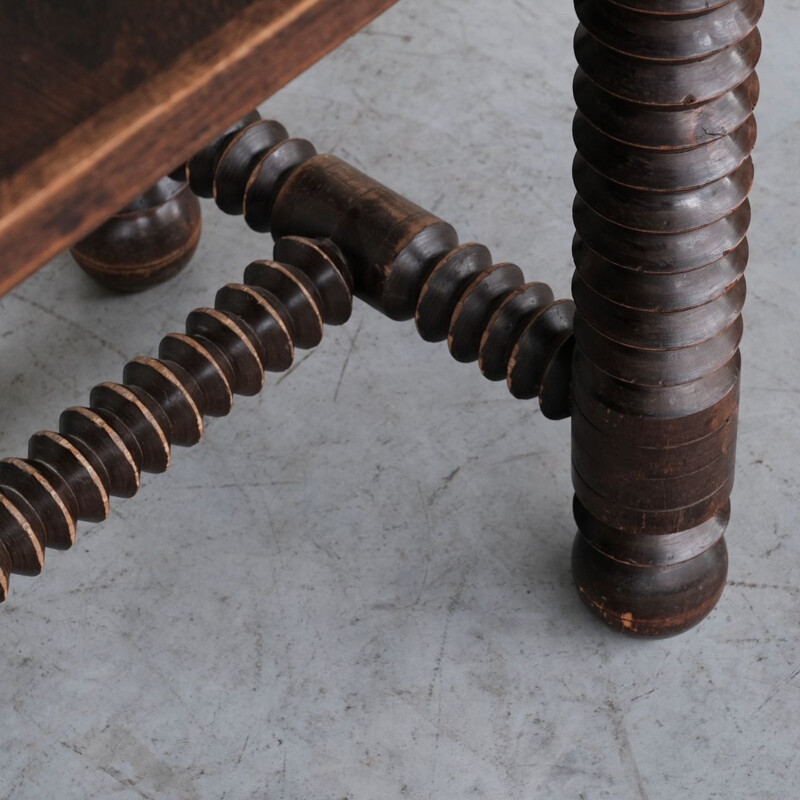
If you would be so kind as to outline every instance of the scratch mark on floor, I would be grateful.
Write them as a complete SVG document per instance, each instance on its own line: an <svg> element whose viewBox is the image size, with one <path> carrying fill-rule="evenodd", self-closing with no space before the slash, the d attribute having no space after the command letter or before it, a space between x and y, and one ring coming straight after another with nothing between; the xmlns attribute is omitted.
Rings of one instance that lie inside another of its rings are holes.
<svg viewBox="0 0 800 800"><path fill-rule="evenodd" d="M317 351L315 350L311 350L302 358L298 361L291 367L282 375L278 379L275 384L276 387L293 373L306 361Z"/></svg>
<svg viewBox="0 0 800 800"><path fill-rule="evenodd" d="M654 688L646 692L633 697L630 702L631 704L639 700L649 696L656 692L658 688Z"/></svg>
<svg viewBox="0 0 800 800"><path fill-rule="evenodd" d="M342 367L333 397L333 401L336 402L338 398L339 393L347 367L356 347L356 343L364 323L364 319L362 318L351 340L350 347Z"/></svg>
<svg viewBox="0 0 800 800"><path fill-rule="evenodd" d="M644 784L630 741L621 710L617 708L613 701L609 700L606 704L610 714L613 725L613 735L619 749L621 761L627 768L630 778L636 789L640 800L650 800Z"/></svg>
<svg viewBox="0 0 800 800"><path fill-rule="evenodd" d="M434 688L438 689L437 694L437 715L435 724L434 753L433 769L430 780L431 792L428 800L432 800L439 763L439 744L441 733L443 671L442 667L444 660L451 621L460 601L466 583L469 567L465 567L458 585L447 606L445 623L441 638L439 650L433 670L434 673L428 691L429 700L433 698Z"/></svg>
<svg viewBox="0 0 800 800"><path fill-rule="evenodd" d="M121 773L115 769L105 764L97 763L96 759L88 757L86 753L70 743L65 741L60 741L61 745L78 755L82 758L90 760L100 771L114 780L126 789L130 789L145 800L155 800L154 796L146 793L136 786L136 782L132 779L126 777Z"/></svg>
<svg viewBox="0 0 800 800"><path fill-rule="evenodd" d="M800 587L790 586L790 585L754 583L741 581L728 581L727 585L732 587L754 589L783 591L795 596L800 595Z"/></svg>
<svg viewBox="0 0 800 800"><path fill-rule="evenodd" d="M754 711L752 716L754 716L766 706L774 697L794 680L800 673L800 668L797 668L790 676L775 687L767 696L758 708Z"/></svg>
<svg viewBox="0 0 800 800"><path fill-rule="evenodd" d="M542 455L542 451L534 451L526 453L520 454L506 458L500 461L488 463L487 466L499 466L517 461L535 457L539 457Z"/></svg>
<svg viewBox="0 0 800 800"><path fill-rule="evenodd" d="M244 742L243 746L237 759L236 766L240 765L244 754L246 750L249 743L250 735L248 733Z"/></svg>
<svg viewBox="0 0 800 800"><path fill-rule="evenodd" d="M52 309L42 304L27 298L18 293L13 296L18 300L30 306L55 319L76 329L89 336L106 348L118 355L124 360L128 360L128 355L123 352L112 343L98 336L96 332L58 313Z"/></svg>
<svg viewBox="0 0 800 800"><path fill-rule="evenodd" d="M439 486L434 492L428 502L428 505L433 505L440 496L444 493L461 470L461 466L458 466L443 479Z"/></svg>

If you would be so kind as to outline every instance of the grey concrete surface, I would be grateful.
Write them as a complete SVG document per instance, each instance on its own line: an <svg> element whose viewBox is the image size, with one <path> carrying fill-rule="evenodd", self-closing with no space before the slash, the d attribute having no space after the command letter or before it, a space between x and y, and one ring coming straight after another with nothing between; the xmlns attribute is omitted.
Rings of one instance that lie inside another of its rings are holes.
<svg viewBox="0 0 800 800"><path fill-rule="evenodd" d="M648 643L621 638L587 616L575 597L567 565L572 537L567 422L554 424L436 346L421 342L410 324L391 323L360 303L347 327L329 331L323 344L256 399L239 399L231 417L211 423L201 446L177 452L167 475L147 477L136 499L115 502L107 523L80 527L78 545L68 554L51 552L42 578L13 578L11 598L0 608L0 797L13 799L268 798L276 800L525 799L797 798L800 794L800 540L797 535L800 363L798 341L800 194L798 5L790 0L770 0L763 25L765 47L747 324L739 468L730 535L730 582L721 604L701 627L677 639ZM568 3L402 0L392 11L263 106L262 110L453 221L464 239L477 238L567 295L570 276L572 11ZM0 442L3 455L23 454L29 433L55 425L62 407L84 402L93 383L118 378L125 358L146 353L254 258L269 255L270 242L206 206L205 233L193 266L162 289L127 298L100 290L62 255L0 302Z"/></svg>

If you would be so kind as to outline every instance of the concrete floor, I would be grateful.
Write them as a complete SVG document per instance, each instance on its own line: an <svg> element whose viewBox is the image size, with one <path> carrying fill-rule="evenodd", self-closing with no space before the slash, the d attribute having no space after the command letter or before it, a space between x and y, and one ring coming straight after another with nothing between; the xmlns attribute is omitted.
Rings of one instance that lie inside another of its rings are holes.
<svg viewBox="0 0 800 800"><path fill-rule="evenodd" d="M231 417L211 423L203 445L177 453L168 475L147 477L137 499L116 502L106 524L81 527L79 545L69 554L50 553L46 574L34 581L16 577L0 615L0 795L5 798L265 798L287 800L610 798L795 798L800 796L800 539L795 535L800 466L798 324L800 52L796 45L800 8L789 0L770 0L763 26L765 49L750 277L738 480L729 535L730 584L718 609L697 629L673 641L643 642L621 638L590 618L576 599L567 564L572 537L567 423L547 423L533 403L522 403L417 336L412 325L392 323L360 303L351 320L256 399L239 399ZM475 237L566 296L570 278L572 10L567 3L474 2L402 0L391 12L263 106L262 110L453 221L465 241ZM126 358L147 352L255 257L269 256L270 242L207 206L204 238L192 267L165 287L134 297L114 297L95 286L63 255L1 301L0 442L3 455L24 454L29 433L55 425L61 408L85 402L92 384L118 378Z"/></svg>

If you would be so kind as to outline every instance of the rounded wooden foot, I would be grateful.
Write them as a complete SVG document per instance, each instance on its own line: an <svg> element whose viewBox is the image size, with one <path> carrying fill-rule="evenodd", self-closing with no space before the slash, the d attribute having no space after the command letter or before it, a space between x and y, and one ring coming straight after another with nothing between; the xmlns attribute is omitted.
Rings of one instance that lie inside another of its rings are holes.
<svg viewBox="0 0 800 800"><path fill-rule="evenodd" d="M199 201L186 182L165 177L72 248L71 253L83 270L102 284L118 291L135 292L160 283L175 275L187 265L196 249L201 231L201 214Z"/></svg>
<svg viewBox="0 0 800 800"><path fill-rule="evenodd" d="M726 583L728 560L724 531L728 520L729 508L696 528L673 534L646 534L626 535L598 523L576 500L575 508L579 529L572 549L572 573L580 598L593 613L612 627L624 633L647 637L666 637L682 633L697 624L710 613L720 599ZM608 550L613 550L616 557L609 555Z"/></svg>

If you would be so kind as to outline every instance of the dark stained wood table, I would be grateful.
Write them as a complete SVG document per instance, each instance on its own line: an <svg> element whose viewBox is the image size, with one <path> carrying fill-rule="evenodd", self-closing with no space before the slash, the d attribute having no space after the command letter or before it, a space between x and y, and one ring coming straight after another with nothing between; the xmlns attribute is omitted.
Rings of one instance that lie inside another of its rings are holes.
<svg viewBox="0 0 800 800"><path fill-rule="evenodd" d="M454 227L333 155L320 153L276 122L242 115L389 5L390 0L153 0L0 2L0 48L5 76L0 138L0 293L59 251L81 239L73 253L86 271L127 291L167 278L190 258L199 230L198 194L276 240L273 259L248 265L242 283L221 287L211 307L189 312L185 334L168 334L159 345L159 358L136 357L123 368L123 384L95 386L87 409L69 408L59 418L59 431L33 434L26 462L1 462L0 520L6 554L0 573L39 574L45 546L71 544L75 520L101 521L108 515L108 496L131 497L139 488L139 472L166 470L170 443L190 447L202 438L204 416L226 416L235 394L254 396L265 384L265 373L289 370L296 351L319 343L323 325L347 322L355 295L395 320L412 320L425 341L446 342L456 361L477 363L487 378L505 381L515 398L538 399L544 417L571 418L574 515L579 529L573 550L573 574L583 601L611 626L641 636L673 635L699 622L715 606L725 586L728 562L725 540L734 476L745 288L758 78L760 0L587 0L578 2L574 183L576 187L573 300L556 300L548 286L527 283L519 267L495 260L484 244L460 243ZM177 169L194 152L185 170L196 214L171 237L171 214L187 181L166 177L167 190L114 214L162 175ZM43 516L23 497L31 489L51 510Z"/></svg>
<svg viewBox="0 0 800 800"><path fill-rule="evenodd" d="M103 0L0 0L0 296L62 250L72 245L200 147L393 4L393 0Z"/></svg>

